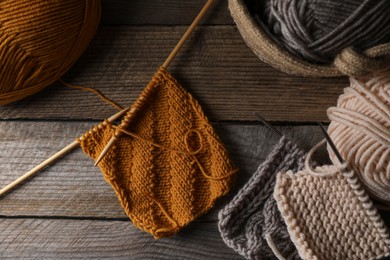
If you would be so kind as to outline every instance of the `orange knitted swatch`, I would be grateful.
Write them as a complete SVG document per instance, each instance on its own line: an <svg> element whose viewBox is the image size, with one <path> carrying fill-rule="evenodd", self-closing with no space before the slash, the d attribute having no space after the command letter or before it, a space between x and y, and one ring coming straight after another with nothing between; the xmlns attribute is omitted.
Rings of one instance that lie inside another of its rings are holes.
<svg viewBox="0 0 390 260"><path fill-rule="evenodd" d="M96 159L112 136L116 136L116 141L107 154L99 164L101 170L106 181L112 185L126 213L137 227L150 233L156 238L173 235L189 223L212 207L216 199L228 192L232 183L236 171L229 159L227 152L195 99L179 85L175 79L161 67L122 121L120 127L115 127L106 120L90 130L79 139L82 148L91 158Z"/></svg>

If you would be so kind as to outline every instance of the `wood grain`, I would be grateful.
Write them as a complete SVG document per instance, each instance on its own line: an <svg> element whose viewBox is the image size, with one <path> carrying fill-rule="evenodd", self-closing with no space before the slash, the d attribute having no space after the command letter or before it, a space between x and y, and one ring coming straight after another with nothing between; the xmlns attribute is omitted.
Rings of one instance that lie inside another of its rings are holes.
<svg viewBox="0 0 390 260"><path fill-rule="evenodd" d="M224 244L217 229L217 213L248 180L257 167L265 158L278 138L266 128L250 121L256 120L252 112L257 111L270 121L289 122L296 126L279 126L280 130L307 150L323 137L318 128L304 123L320 120L327 121L326 108L334 105L343 88L349 84L347 78L319 79L297 77L282 73L261 62L244 43L231 18L225 0L216 0L213 8L168 70L199 100L231 154L232 159L241 170L237 184L229 195L217 201L215 208L184 229L174 238L155 240L149 235L135 228L124 213L111 187L104 181L98 168L93 167L93 162L79 149L45 170L0 200L0 258L27 258L48 259L71 258L160 259L243 259ZM206 1L154 0L135 1L129 0L103 0L102 25L88 50L64 78L68 83L92 87L99 90L123 106L132 104L158 67L165 59ZM4 186L72 141L98 121L117 112L91 94L67 88L57 84L34 96L11 105L0 107L0 187ZM390 213L382 215L390 225ZM324 160L326 152L322 151L319 159Z"/></svg>
<svg viewBox="0 0 390 260"><path fill-rule="evenodd" d="M293 76L277 71L259 60L245 44L234 26L205 26L198 28L169 69L188 90L200 101L211 121L247 121L254 120L253 111L257 111L271 121L310 122L319 120L327 122L326 109L336 104L337 98L348 84L347 78L324 79L306 78ZM185 30L183 26L162 27L154 26L108 26L102 27L86 53L66 76L65 80L72 84L92 87L101 91L110 98L124 106L132 104L157 69L165 59ZM116 112L92 94L56 85L26 100L0 108L0 119L42 119L75 120L96 119L100 120Z"/></svg>
<svg viewBox="0 0 390 260"><path fill-rule="evenodd" d="M175 237L156 240L150 235L137 229L128 221L106 221L30 219L0 219L0 258L32 258L36 259L81 258L106 259L104 258L127 259L223 259L243 259L231 249L224 244L220 236L215 223L192 223Z"/></svg>
<svg viewBox="0 0 390 260"><path fill-rule="evenodd" d="M109 218L127 218L110 186L104 181L98 168L93 167L93 162L79 149L37 175L12 192L0 199L0 216L35 216L58 217ZM92 123L72 122L0 122L0 173L0 187L4 186L67 144L90 127ZM218 202L216 209L201 219L206 220L216 220L218 211L250 177L260 162L264 160L271 148L277 141L278 137L261 125L240 125L216 124L216 129L230 152L232 159L241 170L237 185L228 197ZM322 138L318 127L312 126L279 127L278 129L295 140L307 149Z"/></svg>
<svg viewBox="0 0 390 260"><path fill-rule="evenodd" d="M197 1L181 0L144 0L140 1L128 0L102 0L102 15L101 24L108 25L179 25L190 24L199 11L207 1L204 0ZM212 8L207 16L202 20L201 24L209 24L213 25L218 24L233 24L233 20L229 13L226 0L215 0Z"/></svg>

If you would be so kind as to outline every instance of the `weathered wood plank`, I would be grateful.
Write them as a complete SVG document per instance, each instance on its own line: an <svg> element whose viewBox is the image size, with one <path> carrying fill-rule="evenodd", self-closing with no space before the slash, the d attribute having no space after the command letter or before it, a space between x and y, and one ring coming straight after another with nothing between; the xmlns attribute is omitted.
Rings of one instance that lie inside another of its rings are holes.
<svg viewBox="0 0 390 260"><path fill-rule="evenodd" d="M348 85L347 78L325 79L318 79L293 76L277 71L259 60L244 43L234 26L203 26L197 30L169 69L188 90L200 101L212 121L237 120L254 120L253 111L257 111L271 121L291 121L296 122L327 121L326 109L335 104L344 87ZM87 52L67 75L64 79L71 83L96 88L123 106L129 106L138 96L153 74L165 59L186 28L182 26L163 27L151 26L117 26L115 27L102 27ZM0 108L0 119L72 119L76 120L99 119L110 116L115 111L92 94L78 90L56 86L48 89L26 100Z"/></svg>
<svg viewBox="0 0 390 260"><path fill-rule="evenodd" d="M137 229L129 221L52 220L44 219L0 219L0 258L35 258L39 259L78 258L97 258L102 259L106 258L125 259L243 259L231 249L224 244L218 232L216 223L193 223L184 229L174 237L156 240L150 235Z"/></svg>
<svg viewBox="0 0 390 260"><path fill-rule="evenodd" d="M120 218L127 218L110 186L104 181L98 168L93 167L93 162L86 156L79 149L45 170L25 183L17 189L0 199L0 216L45 216L68 217ZM0 187L4 186L60 149L91 126L91 123L71 122L0 122ZM216 208L201 219L206 220L216 220L218 211L250 177L260 162L264 160L272 145L276 143L278 138L265 127L258 125L238 125L216 124L216 128L231 154L233 160L240 169L237 186L226 198L219 201ZM314 126L294 126L278 128L307 149L322 138L318 128Z"/></svg>
<svg viewBox="0 0 390 260"><path fill-rule="evenodd" d="M125 0L102 0L102 18L101 23L105 25L181 25L190 24L200 10L206 2L206 0L197 1L169 0L145 0L141 1ZM217 0L201 22L201 24L233 24L233 20L229 13L226 0Z"/></svg>

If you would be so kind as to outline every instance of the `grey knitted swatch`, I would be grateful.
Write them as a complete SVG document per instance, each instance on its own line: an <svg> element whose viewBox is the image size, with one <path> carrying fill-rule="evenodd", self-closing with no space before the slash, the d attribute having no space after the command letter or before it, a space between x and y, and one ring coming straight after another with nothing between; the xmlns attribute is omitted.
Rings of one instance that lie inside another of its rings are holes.
<svg viewBox="0 0 390 260"><path fill-rule="evenodd" d="M225 243L247 259L273 259L282 257L288 259L300 259L294 245L290 239L286 226L281 216L276 203L273 197L273 193L276 179L276 174L281 171L291 170L296 171L304 168L305 152L287 139L282 137L279 142L273 149L265 161L261 164L248 182L237 194L230 203L223 208L219 213L219 222L218 224L221 235Z"/></svg>

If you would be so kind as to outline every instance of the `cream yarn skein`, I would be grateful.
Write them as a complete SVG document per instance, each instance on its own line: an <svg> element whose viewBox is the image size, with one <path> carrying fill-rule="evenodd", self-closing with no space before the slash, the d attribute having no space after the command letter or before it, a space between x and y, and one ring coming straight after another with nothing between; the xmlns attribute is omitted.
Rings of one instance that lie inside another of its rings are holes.
<svg viewBox="0 0 390 260"><path fill-rule="evenodd" d="M328 109L328 116L331 121L328 132L342 156L356 173L369 194L375 199L387 205L390 205L390 98L390 76L383 73L368 79L359 79L350 78L351 86L344 89L344 94L339 97L337 107L332 107ZM337 163L337 159L330 149L328 148L333 163Z"/></svg>

